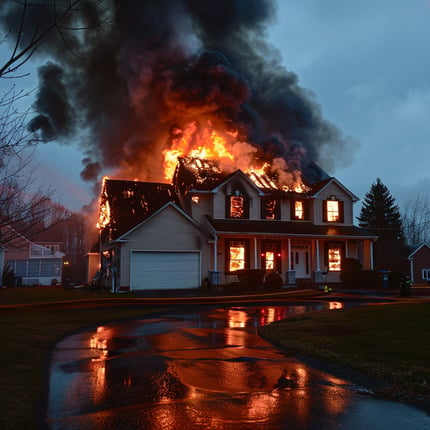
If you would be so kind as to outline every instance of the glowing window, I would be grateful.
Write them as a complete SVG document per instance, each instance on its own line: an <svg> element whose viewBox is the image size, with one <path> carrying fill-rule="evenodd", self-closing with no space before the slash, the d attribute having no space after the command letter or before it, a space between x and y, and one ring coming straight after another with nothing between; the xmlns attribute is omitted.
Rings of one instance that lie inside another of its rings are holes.
<svg viewBox="0 0 430 430"><path fill-rule="evenodd" d="M295 219L298 220L304 220L304 206L303 201L295 201L294 205L294 211Z"/></svg>
<svg viewBox="0 0 430 430"><path fill-rule="evenodd" d="M262 218L264 219L268 219L272 220L279 219L279 207L277 199L269 198L267 199L263 199L262 202Z"/></svg>
<svg viewBox="0 0 430 430"><path fill-rule="evenodd" d="M327 200L327 221L330 222L338 222L340 217L339 216L339 201L333 200Z"/></svg>
<svg viewBox="0 0 430 430"><path fill-rule="evenodd" d="M229 249L229 271L233 271L245 269L245 244L242 242L231 242Z"/></svg>
<svg viewBox="0 0 430 430"><path fill-rule="evenodd" d="M243 218L245 214L245 201L244 197L240 196L231 196L230 199L230 217L235 218Z"/></svg>
<svg viewBox="0 0 430 430"><path fill-rule="evenodd" d="M265 254L265 269L268 270L273 270L275 267L275 253L271 251L267 251Z"/></svg>
<svg viewBox="0 0 430 430"><path fill-rule="evenodd" d="M329 271L341 271L341 251L340 247L336 246L333 246L328 248L328 267Z"/></svg>

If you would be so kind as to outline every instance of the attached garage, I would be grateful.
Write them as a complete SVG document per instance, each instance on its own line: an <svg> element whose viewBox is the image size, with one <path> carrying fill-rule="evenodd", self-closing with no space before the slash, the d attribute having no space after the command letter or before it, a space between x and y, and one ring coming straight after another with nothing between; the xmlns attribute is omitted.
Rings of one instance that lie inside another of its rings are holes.
<svg viewBox="0 0 430 430"><path fill-rule="evenodd" d="M196 288L200 286L201 267L200 266L200 252L196 251L132 251L131 258L131 277L130 282L131 290L176 289Z"/></svg>

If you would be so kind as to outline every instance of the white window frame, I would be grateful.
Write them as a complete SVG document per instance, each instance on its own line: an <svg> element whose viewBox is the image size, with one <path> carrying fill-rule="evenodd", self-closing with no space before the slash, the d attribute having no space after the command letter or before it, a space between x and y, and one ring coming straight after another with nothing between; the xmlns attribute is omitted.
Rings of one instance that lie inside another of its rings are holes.
<svg viewBox="0 0 430 430"><path fill-rule="evenodd" d="M428 281L430 281L430 268L429 268L424 269L423 267L422 272L422 279Z"/></svg>

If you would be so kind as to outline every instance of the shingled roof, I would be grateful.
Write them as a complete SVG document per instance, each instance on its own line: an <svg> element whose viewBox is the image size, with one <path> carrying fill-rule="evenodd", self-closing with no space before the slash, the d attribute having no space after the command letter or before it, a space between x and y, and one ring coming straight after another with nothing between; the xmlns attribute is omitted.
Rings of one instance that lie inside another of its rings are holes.
<svg viewBox="0 0 430 430"><path fill-rule="evenodd" d="M180 206L178 198L175 192L174 188L171 184L105 179L104 186L101 195L101 206L109 206L108 225L110 229L112 239L116 238L123 234L148 217L167 203L171 201Z"/></svg>
<svg viewBox="0 0 430 430"><path fill-rule="evenodd" d="M217 160L212 160L189 157L178 157L178 163L173 178L173 182L179 191L184 194L191 190L204 191L210 191L217 187L221 182L237 172L237 170L229 173L224 171L220 168ZM252 182L258 188L262 191L268 193L287 193L293 195L299 194L303 196L312 194L315 185L304 184L305 192L298 193L287 189L279 182L277 174L273 172L263 172L255 170L244 173Z"/></svg>

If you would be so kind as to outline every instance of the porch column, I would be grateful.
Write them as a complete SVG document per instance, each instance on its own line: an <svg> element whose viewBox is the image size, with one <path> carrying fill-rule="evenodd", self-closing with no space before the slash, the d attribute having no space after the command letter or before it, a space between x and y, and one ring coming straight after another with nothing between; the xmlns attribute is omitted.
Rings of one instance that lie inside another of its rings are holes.
<svg viewBox="0 0 430 430"><path fill-rule="evenodd" d="M217 268L218 245L218 237L215 233L214 236L213 245L213 254L214 252L213 259L213 270L209 270L209 276L210 284L215 286L220 284L220 273Z"/></svg>
<svg viewBox="0 0 430 430"><path fill-rule="evenodd" d="M345 240L345 257L348 258L349 258L349 253L348 244L348 240Z"/></svg>
<svg viewBox="0 0 430 430"><path fill-rule="evenodd" d="M288 269L286 274L286 278L287 284L295 284L296 282L296 274L295 270L292 270L291 259L291 240L292 239L288 238L288 257L287 255L288 263Z"/></svg>
<svg viewBox="0 0 430 430"><path fill-rule="evenodd" d="M288 271L291 271L292 270L291 265L291 240L292 239L288 238Z"/></svg>
<svg viewBox="0 0 430 430"><path fill-rule="evenodd" d="M319 247L319 241L317 240L315 240L315 244L316 250L315 248L316 254L316 270L319 271L320 271L320 264Z"/></svg>
<svg viewBox="0 0 430 430"><path fill-rule="evenodd" d="M374 270L373 257L373 243L375 242L371 241L370 242L370 270Z"/></svg>
<svg viewBox="0 0 430 430"><path fill-rule="evenodd" d="M217 263L218 245L218 239L217 235L215 235L214 244L214 249L213 247L214 252L213 261L213 271L217 271Z"/></svg>
<svg viewBox="0 0 430 430"><path fill-rule="evenodd" d="M320 262L319 245L319 241L317 238L314 243L315 243L315 254L316 264L316 268L313 274L314 278L314 282L317 284L322 284L323 282L323 274L320 268Z"/></svg>
<svg viewBox="0 0 430 430"><path fill-rule="evenodd" d="M258 260L257 239L258 238L254 237L254 269L258 269Z"/></svg>

